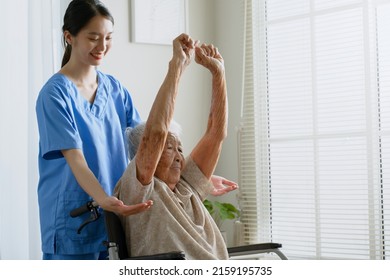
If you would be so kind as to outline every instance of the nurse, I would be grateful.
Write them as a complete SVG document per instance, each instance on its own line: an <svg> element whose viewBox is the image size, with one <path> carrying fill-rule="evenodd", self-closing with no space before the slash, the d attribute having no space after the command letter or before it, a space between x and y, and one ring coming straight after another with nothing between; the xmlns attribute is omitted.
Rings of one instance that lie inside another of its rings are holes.
<svg viewBox="0 0 390 280"><path fill-rule="evenodd" d="M119 200L112 196L113 188L128 164L124 133L126 127L133 127L140 122L140 118L129 93L116 78L96 70L110 49L112 41L114 20L107 8L100 1L88 0L73 0L69 5L64 16L63 35L65 51L60 71L52 76L43 87L37 99L36 108L40 139L39 146L39 172L38 195L40 216L43 259L102 259L107 254L102 242L106 239L104 219L100 219L84 228L80 235L76 230L87 217L71 218L69 214L71 210L84 204L92 198L103 208L126 216L147 210L153 203L149 201L135 205L125 205Z"/></svg>

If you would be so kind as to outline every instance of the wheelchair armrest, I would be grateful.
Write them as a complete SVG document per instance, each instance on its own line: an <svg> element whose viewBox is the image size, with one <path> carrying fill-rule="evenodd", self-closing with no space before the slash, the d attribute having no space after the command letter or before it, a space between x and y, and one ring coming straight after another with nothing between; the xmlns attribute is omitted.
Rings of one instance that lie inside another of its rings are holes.
<svg viewBox="0 0 390 280"><path fill-rule="evenodd" d="M282 245L278 243L259 243L257 244L245 245L233 247L229 247L228 249L228 253L231 254L239 253L243 252L247 253L252 251L265 250L279 248L283 247L282 246Z"/></svg>
<svg viewBox="0 0 390 280"><path fill-rule="evenodd" d="M151 255L134 257L126 258L129 260L185 260L185 256L184 252L167 252L169 253L164 253Z"/></svg>
<svg viewBox="0 0 390 280"><path fill-rule="evenodd" d="M271 252L275 253L282 259L287 259L287 257L278 249L282 247L282 244L276 243L260 243L256 244L247 245L232 247L228 248L228 253L230 257L259 254L264 253L271 253Z"/></svg>

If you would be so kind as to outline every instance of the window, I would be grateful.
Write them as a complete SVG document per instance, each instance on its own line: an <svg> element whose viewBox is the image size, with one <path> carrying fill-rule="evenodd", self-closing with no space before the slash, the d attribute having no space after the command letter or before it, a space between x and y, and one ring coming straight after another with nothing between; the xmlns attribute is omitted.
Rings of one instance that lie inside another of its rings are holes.
<svg viewBox="0 0 390 280"><path fill-rule="evenodd" d="M242 196L243 221L246 227L245 236L247 243L270 241L283 243L283 250L290 259L390 259L390 34L387 29L390 24L390 1L358 0L296 0L292 1L274 0L247 0L246 5L246 18L245 63L242 124L240 135L240 181Z"/></svg>

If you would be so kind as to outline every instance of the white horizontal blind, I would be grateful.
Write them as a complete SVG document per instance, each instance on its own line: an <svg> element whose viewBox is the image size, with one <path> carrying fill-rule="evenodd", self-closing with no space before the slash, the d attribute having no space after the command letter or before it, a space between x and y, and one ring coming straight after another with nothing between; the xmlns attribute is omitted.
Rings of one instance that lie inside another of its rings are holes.
<svg viewBox="0 0 390 280"><path fill-rule="evenodd" d="M390 258L390 34L389 30L390 22L390 1L384 1L383 5L378 5L376 10L377 20L377 32L378 36L377 40L378 84L377 82L378 98L378 108L380 125L379 128L379 146L380 158L379 165L381 169L380 178L380 189L378 217L381 221L380 227L381 233L381 238L379 243L380 249L384 251L387 260Z"/></svg>
<svg viewBox="0 0 390 280"><path fill-rule="evenodd" d="M260 132L267 128L267 118L262 117L261 112L266 111L266 96L255 94L260 88L266 92L266 77L265 68L263 62L266 54L264 46L263 47L258 43L265 38L265 32L259 32L261 27L260 23L265 20L256 20L260 17L264 17L265 13L258 13L259 9L259 2L255 0L246 0L244 9L245 13L245 44L243 88L243 92L241 126L239 133L239 156L240 170L239 174L240 194L240 199L241 221L245 224L243 240L245 244L257 243L259 239L258 233L261 226L265 224L266 228L269 223L260 223L259 221L269 220L270 214L269 212L260 211L260 209L270 209L269 198L269 194L266 188L258 189L258 182L262 182L261 184L267 185L267 157L268 151L260 144L266 141L267 136ZM259 112L257 104L265 105ZM258 157L259 154L266 155L262 157ZM256 125L261 128L256 130Z"/></svg>
<svg viewBox="0 0 390 280"><path fill-rule="evenodd" d="M253 26L258 34L263 34L262 26L266 30L264 39L253 45L254 60L258 60L265 68L264 75L245 75L252 78L254 110L253 118L255 131L252 135L256 138L251 151L245 152L255 158L256 180L256 196L259 207L251 214L257 217L256 222L247 226L251 236L257 236L257 241L271 240L282 243L284 252L292 259L373 259L389 258L390 211L390 36L388 31L390 10L388 1L340 0L336 1L282 0L252 0L252 19L262 24ZM250 92L244 91L244 113L250 105ZM250 130L249 121L244 118L243 131ZM246 160L242 144L240 160L243 164ZM258 66L257 71L262 74L262 67ZM248 185L241 183L245 191Z"/></svg>

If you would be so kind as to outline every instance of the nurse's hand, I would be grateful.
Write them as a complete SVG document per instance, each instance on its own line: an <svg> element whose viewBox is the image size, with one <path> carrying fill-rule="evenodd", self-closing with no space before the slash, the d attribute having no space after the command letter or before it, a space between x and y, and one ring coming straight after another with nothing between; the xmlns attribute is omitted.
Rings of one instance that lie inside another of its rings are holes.
<svg viewBox="0 0 390 280"><path fill-rule="evenodd" d="M105 210L109 211L114 212L123 216L127 216L136 214L147 210L153 205L153 201L149 200L145 202L133 205L125 205L122 201L117 198L113 196L108 196L100 203L100 207L101 207Z"/></svg>

